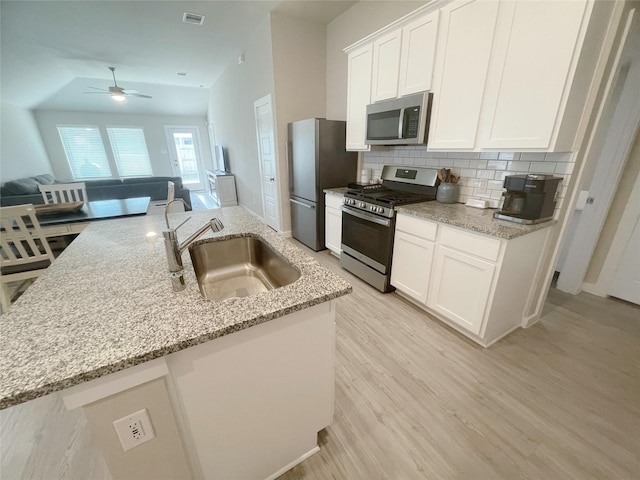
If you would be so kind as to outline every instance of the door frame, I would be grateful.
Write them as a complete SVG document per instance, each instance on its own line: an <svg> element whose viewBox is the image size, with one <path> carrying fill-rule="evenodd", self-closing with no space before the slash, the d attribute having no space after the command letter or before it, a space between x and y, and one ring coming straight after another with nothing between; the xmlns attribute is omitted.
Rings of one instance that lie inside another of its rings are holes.
<svg viewBox="0 0 640 480"><path fill-rule="evenodd" d="M617 52L611 75L607 82L607 93L600 107L598 123L591 136L587 154L584 163L596 162L593 178L588 186L589 196L596 201L586 204L581 213L573 235L563 240L569 243L568 253L557 281L557 289L572 294L577 294L585 288L584 279L605 222L636 135L640 126L640 105L636 93L640 87L640 61L627 58L634 50L634 40L640 36L636 30L640 21L637 9L631 9L623 22L624 26L622 41ZM613 97L620 82L622 89L617 99ZM602 114L607 111L611 111L610 116Z"/></svg>
<svg viewBox="0 0 640 480"><path fill-rule="evenodd" d="M196 160L200 182L199 184L184 184L183 180L183 186L191 191L207 191L207 183L204 165L204 159L201 139L199 127L196 125L164 125L165 138L167 143L167 149L175 151L175 145L172 143L173 137L170 131L173 130L193 130L195 135L197 145L196 154L197 156ZM173 176L181 176L181 172L177 171L173 160L170 156L170 163ZM194 185L193 189L190 185Z"/></svg>
<svg viewBox="0 0 640 480"><path fill-rule="evenodd" d="M264 105L269 105L271 114L272 136L272 142L274 154L275 188L275 205L276 225L271 227L280 233L282 229L282 222L280 184L281 180L279 160L278 149L276 141L277 135L273 104L271 94L268 94L254 101L254 119L256 139L256 143L260 180L260 186L262 198L262 219L268 226L266 214L266 202L262 156L261 154L259 128L257 112L258 108Z"/></svg>

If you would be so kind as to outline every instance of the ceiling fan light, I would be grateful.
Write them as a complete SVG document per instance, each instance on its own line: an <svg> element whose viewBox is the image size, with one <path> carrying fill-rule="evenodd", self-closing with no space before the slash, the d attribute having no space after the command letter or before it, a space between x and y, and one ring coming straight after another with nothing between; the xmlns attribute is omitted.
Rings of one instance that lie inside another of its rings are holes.
<svg viewBox="0 0 640 480"><path fill-rule="evenodd" d="M111 97L114 101L119 102L123 102L126 100L126 96L124 94L118 93L114 93L116 94L112 94Z"/></svg>

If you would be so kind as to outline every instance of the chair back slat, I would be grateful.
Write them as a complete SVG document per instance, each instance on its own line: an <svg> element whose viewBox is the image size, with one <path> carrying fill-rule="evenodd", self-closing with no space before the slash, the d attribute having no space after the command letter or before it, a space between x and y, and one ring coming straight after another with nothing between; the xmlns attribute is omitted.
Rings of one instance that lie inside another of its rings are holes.
<svg viewBox="0 0 640 480"><path fill-rule="evenodd" d="M86 202L88 199L86 189L86 184L83 182L74 182L74 183L43 185L39 185L39 189L42 194L45 204L53 204L79 201Z"/></svg>
<svg viewBox="0 0 640 480"><path fill-rule="evenodd" d="M41 228L32 204L14 206L0 207L0 224L2 228L0 232L0 263L2 267L22 265L47 260L53 263L54 257L44 233Z"/></svg>

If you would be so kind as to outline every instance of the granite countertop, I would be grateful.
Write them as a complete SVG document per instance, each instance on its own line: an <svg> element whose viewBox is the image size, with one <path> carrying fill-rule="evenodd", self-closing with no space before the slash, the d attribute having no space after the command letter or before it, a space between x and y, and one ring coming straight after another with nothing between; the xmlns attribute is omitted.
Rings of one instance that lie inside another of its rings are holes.
<svg viewBox="0 0 640 480"><path fill-rule="evenodd" d="M323 268L317 261L268 227L241 207L229 207L224 209L170 214L171 225L175 226L186 217L193 217L177 232L181 241L212 217L219 217L226 227L221 233L208 232L200 238L252 235L261 237L295 266L302 274L293 284L250 297L229 299L219 302L207 301L201 296L188 252L183 253L186 289L180 292L173 292L168 275L166 256L161 232L165 229L163 214L91 223L83 232L1 318L2 332L0 339L0 408L4 408L169 354L351 293L351 286L340 277ZM158 232L155 241L146 239L147 232Z"/></svg>
<svg viewBox="0 0 640 480"><path fill-rule="evenodd" d="M525 225L493 218L494 209L482 209L466 206L460 203L452 204L445 204L434 201L396 207L397 212L461 228L502 239L512 239L545 228L555 225L556 221L550 221L532 225Z"/></svg>
<svg viewBox="0 0 640 480"><path fill-rule="evenodd" d="M336 188L324 189L323 192L331 195L338 196L342 197L347 191L347 187L338 187Z"/></svg>

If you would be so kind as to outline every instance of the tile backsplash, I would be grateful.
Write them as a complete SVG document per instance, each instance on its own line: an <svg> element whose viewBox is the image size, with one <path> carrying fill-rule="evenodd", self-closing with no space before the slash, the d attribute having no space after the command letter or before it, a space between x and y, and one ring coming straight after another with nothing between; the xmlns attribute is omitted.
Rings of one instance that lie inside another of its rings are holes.
<svg viewBox="0 0 640 480"><path fill-rule="evenodd" d="M370 169L372 179L379 180L384 165L402 165L435 168L450 168L453 174L460 176L460 196L458 201L464 203L470 198L477 198L488 200L492 208L499 208L502 202L503 180L506 175L537 173L551 174L564 178L558 192L556 210L560 207L562 200L565 196L574 165L574 158L571 152L556 153L522 152L428 152L425 146L399 146L395 147L372 147L371 152L364 152L362 168Z"/></svg>

